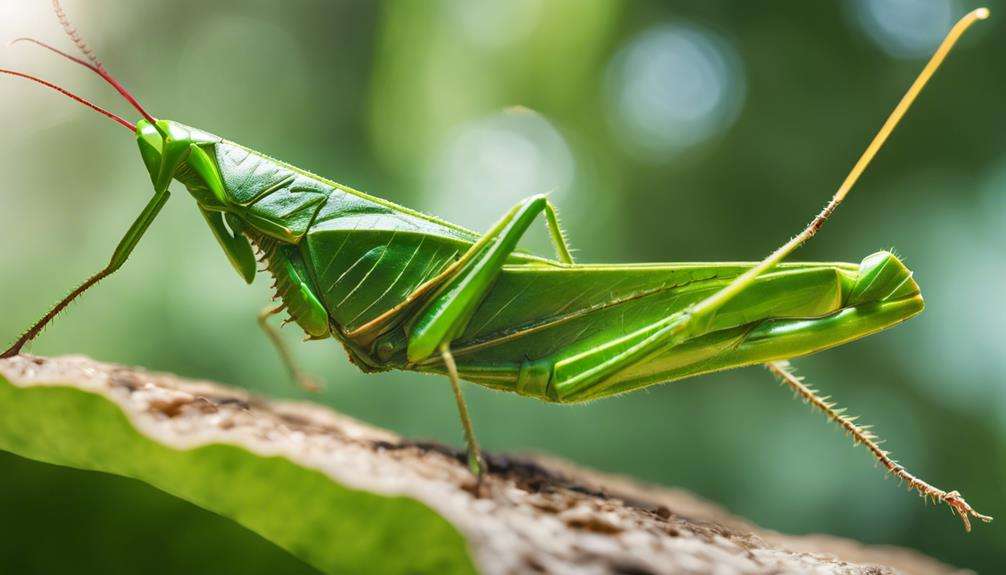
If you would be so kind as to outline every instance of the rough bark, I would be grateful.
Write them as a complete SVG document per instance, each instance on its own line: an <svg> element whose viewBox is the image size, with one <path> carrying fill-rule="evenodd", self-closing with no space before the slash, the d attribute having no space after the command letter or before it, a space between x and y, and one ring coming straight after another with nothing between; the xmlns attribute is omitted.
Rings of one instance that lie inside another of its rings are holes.
<svg viewBox="0 0 1006 575"><path fill-rule="evenodd" d="M211 444L236 445L256 454L281 457L301 466L321 471L336 483L385 495L403 495L416 499L447 519L466 539L473 562L483 573L714 573L722 575L760 573L870 573L942 574L962 572L912 550L867 545L827 535L789 536L762 529L684 491L649 485L584 469L549 457L488 456L490 473L479 487L467 470L460 453L444 446L414 442L362 423L318 405L269 401L232 388L73 357L54 358L19 357L0 361L0 375L16 387L69 386L106 397L119 407L141 434L171 448L183 450Z"/></svg>

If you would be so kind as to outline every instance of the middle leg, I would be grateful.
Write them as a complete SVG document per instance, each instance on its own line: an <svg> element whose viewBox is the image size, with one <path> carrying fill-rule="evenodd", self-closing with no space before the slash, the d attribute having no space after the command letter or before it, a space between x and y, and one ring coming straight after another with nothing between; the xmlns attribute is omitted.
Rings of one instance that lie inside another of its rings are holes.
<svg viewBox="0 0 1006 575"><path fill-rule="evenodd" d="M257 321L260 327L265 333L277 352L284 366L292 378L302 389L312 392L318 392L321 386L316 379L302 371L298 366L287 343L283 340L279 330L268 323L269 318L280 313L286 309L286 303L282 303L277 307L268 306L258 314Z"/></svg>
<svg viewBox="0 0 1006 575"><path fill-rule="evenodd" d="M417 363L430 357L439 350L442 360L447 368L465 433L469 456L469 466L476 475L481 476L484 466L467 407L462 396L456 365L450 350L450 343L463 332L476 309L488 293L507 259L538 215L545 213L549 232L555 245L560 261L572 263L570 251L559 225L555 209L542 194L524 200L509 212L461 258L461 264L454 276L449 278L417 313L408 328L409 335L407 353L409 362Z"/></svg>

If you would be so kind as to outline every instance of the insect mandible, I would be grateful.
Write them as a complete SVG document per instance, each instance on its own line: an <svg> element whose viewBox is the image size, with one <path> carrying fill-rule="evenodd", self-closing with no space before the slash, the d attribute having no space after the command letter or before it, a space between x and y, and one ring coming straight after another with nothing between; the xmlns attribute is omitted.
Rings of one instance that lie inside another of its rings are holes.
<svg viewBox="0 0 1006 575"><path fill-rule="evenodd" d="M365 372L401 369L446 375L452 386L467 442L470 468L481 479L485 467L460 387L461 380L546 401L568 403L598 399L719 370L762 364L871 451L885 468L925 498L947 503L970 529L970 518L992 519L973 510L957 491L942 491L911 474L879 447L877 437L796 377L786 360L840 345L899 324L924 310L923 298L910 270L892 253L881 250L857 263L783 263L784 258L817 233L845 197L965 29L989 13L984 7L967 14L952 29L822 211L802 231L758 263L575 264L555 208L544 194L528 198L513 207L483 235L342 185L217 136L174 121L155 119L107 70L69 22L57 0L52 1L63 28L85 57L80 59L35 39L26 39L90 69L112 86L143 117L135 124L56 85L26 73L4 69L0 72L28 79L55 90L105 115L133 133L153 186L153 195L117 246L107 266L81 284L30 327L0 357L15 356L76 298L121 267L170 197L169 186L175 180L186 188L234 268L246 282L252 282L260 261L274 280L276 306L265 308L258 319L295 381L311 387L311 379L299 370L269 317L284 312L312 339L336 338L345 348L351 361ZM517 243L537 218L543 218L557 254L554 260L517 250Z"/></svg>

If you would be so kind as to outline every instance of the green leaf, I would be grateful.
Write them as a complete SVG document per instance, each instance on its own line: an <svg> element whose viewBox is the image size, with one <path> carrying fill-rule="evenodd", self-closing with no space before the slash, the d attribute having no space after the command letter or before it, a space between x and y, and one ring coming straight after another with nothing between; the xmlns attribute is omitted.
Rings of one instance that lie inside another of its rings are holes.
<svg viewBox="0 0 1006 575"><path fill-rule="evenodd" d="M334 478L331 469L318 470L305 463L265 453L267 441L255 442L248 423L230 439L190 424L184 410L196 409L215 417L225 406L233 413L250 413L244 406L213 404L213 387L190 403L178 399L191 396L181 391L175 396L135 379L135 372L108 367L108 373L91 373L100 384L90 381L85 367L76 373L47 369L43 359L18 358L0 363L0 448L30 459L135 478L240 523L326 573L387 572L473 573L474 568L465 539L448 521L417 499L347 486ZM289 413L291 429L296 429L296 417ZM171 537L171 526L165 526L164 537Z"/></svg>

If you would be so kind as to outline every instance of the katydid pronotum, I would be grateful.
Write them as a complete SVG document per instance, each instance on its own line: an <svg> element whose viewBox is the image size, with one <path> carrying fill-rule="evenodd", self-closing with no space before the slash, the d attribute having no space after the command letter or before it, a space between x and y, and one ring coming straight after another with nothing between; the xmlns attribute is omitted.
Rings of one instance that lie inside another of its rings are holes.
<svg viewBox="0 0 1006 575"><path fill-rule="evenodd" d="M463 425L471 471L481 478L485 468L460 387L462 380L551 402L583 402L715 371L760 364L867 448L886 469L923 497L948 504L970 530L970 519L992 520L974 511L957 491L943 491L913 476L879 447L875 436L794 375L786 360L827 349L891 327L921 312L925 304L910 271L894 254L882 251L853 263L783 263L784 258L817 233L845 197L962 33L975 21L989 16L986 9L973 10L954 26L825 207L807 227L759 263L575 264L555 209L545 195L531 196L514 207L483 235L347 187L203 131L172 121L155 119L105 68L70 24L58 1L52 0L60 23L84 57L75 57L37 40L23 38L92 70L117 90L142 118L135 124L58 86L19 71L0 70L45 85L105 115L134 133L154 192L114 252L108 265L59 302L0 356L13 357L78 296L120 268L170 197L169 186L175 180L187 189L234 268L245 281L252 283L259 261L273 278L278 305L266 308L258 318L295 381L310 386L268 318L285 311L310 339L337 338L353 363L366 372L400 369L445 374L451 383ZM517 250L519 240L541 215L557 252L555 260Z"/></svg>

